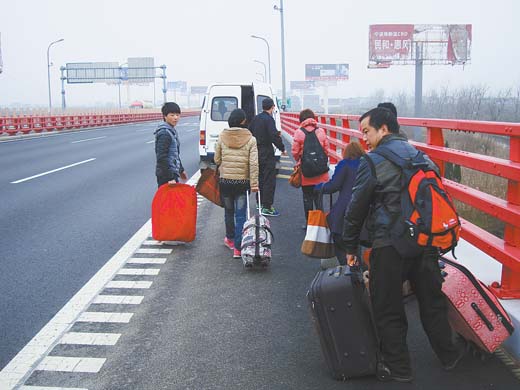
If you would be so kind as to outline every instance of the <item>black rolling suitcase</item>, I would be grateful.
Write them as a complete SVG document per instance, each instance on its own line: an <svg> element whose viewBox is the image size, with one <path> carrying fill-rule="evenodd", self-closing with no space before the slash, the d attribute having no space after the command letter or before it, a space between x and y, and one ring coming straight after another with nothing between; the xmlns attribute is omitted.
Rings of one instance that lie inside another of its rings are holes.
<svg viewBox="0 0 520 390"><path fill-rule="evenodd" d="M346 266L337 267L319 272L314 279L307 294L314 323L317 331L324 356L334 378L338 380L346 380L350 378L372 375L376 375L377 357L377 343L371 316L369 302L369 297L364 284L360 270Z"/></svg>

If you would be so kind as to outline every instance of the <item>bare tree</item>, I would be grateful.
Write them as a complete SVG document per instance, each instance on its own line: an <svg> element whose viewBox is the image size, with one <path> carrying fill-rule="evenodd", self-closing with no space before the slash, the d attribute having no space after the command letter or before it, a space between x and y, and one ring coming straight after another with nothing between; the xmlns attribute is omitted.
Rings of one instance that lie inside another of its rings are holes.
<svg viewBox="0 0 520 390"><path fill-rule="evenodd" d="M500 90L496 98L488 100L488 110L490 115L489 120L494 121L498 121L503 120L502 115L504 110L507 103L511 97L512 89L508 88L509 89Z"/></svg>

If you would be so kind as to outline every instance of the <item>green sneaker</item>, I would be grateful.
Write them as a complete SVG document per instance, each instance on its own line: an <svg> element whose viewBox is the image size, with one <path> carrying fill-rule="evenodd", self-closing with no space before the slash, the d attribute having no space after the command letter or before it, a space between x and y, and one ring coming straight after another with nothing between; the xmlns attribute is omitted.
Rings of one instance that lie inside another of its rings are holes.
<svg viewBox="0 0 520 390"><path fill-rule="evenodd" d="M270 208L266 208L262 207L261 214L265 216L279 216L280 214L272 205Z"/></svg>

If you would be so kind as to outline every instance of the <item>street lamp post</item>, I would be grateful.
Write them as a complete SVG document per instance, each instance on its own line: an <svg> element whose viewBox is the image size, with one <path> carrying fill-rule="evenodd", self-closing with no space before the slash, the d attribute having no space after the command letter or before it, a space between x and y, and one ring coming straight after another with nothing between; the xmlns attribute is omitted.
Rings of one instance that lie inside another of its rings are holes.
<svg viewBox="0 0 520 390"><path fill-rule="evenodd" d="M270 47L268 41L264 38L259 36L253 35L250 36L253 38L260 39L266 43L268 52L268 58L269 76L269 82L271 85L271 70L270 51Z"/></svg>
<svg viewBox="0 0 520 390"><path fill-rule="evenodd" d="M281 104L286 104L286 88L285 65L285 60L284 27L284 19L283 15L284 9L283 4L283 0L280 0L280 6L274 5L274 9L280 12L281 22L281 41L282 63L282 99L283 103Z"/></svg>
<svg viewBox="0 0 520 390"><path fill-rule="evenodd" d="M264 77L263 75L264 83L267 79L267 75L266 66L264 62L257 60L252 60L255 62L262 64L264 68Z"/></svg>
<svg viewBox="0 0 520 390"><path fill-rule="evenodd" d="M49 110L49 114L51 114L52 106L51 92L50 77L50 69L51 65L50 61L49 56L50 47L55 44L64 41L63 37L61 39L51 42L48 47L47 52L47 58L48 78L48 90Z"/></svg>

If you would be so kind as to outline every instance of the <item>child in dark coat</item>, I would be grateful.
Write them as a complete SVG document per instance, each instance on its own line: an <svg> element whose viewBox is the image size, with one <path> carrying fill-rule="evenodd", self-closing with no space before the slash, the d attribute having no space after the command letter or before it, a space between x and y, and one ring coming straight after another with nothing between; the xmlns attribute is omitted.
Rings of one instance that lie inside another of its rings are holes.
<svg viewBox="0 0 520 390"><path fill-rule="evenodd" d="M343 152L343 159L336 165L334 173L332 177L328 182L315 185L315 192L323 191L324 194L331 194L339 191L339 195L337 200L332 206L330 212L327 217L327 221L334 241L336 254L339 264L346 265L346 253L342 247L342 238L344 214L351 200L352 190L360 160L365 153L359 142L350 142L345 148Z"/></svg>

